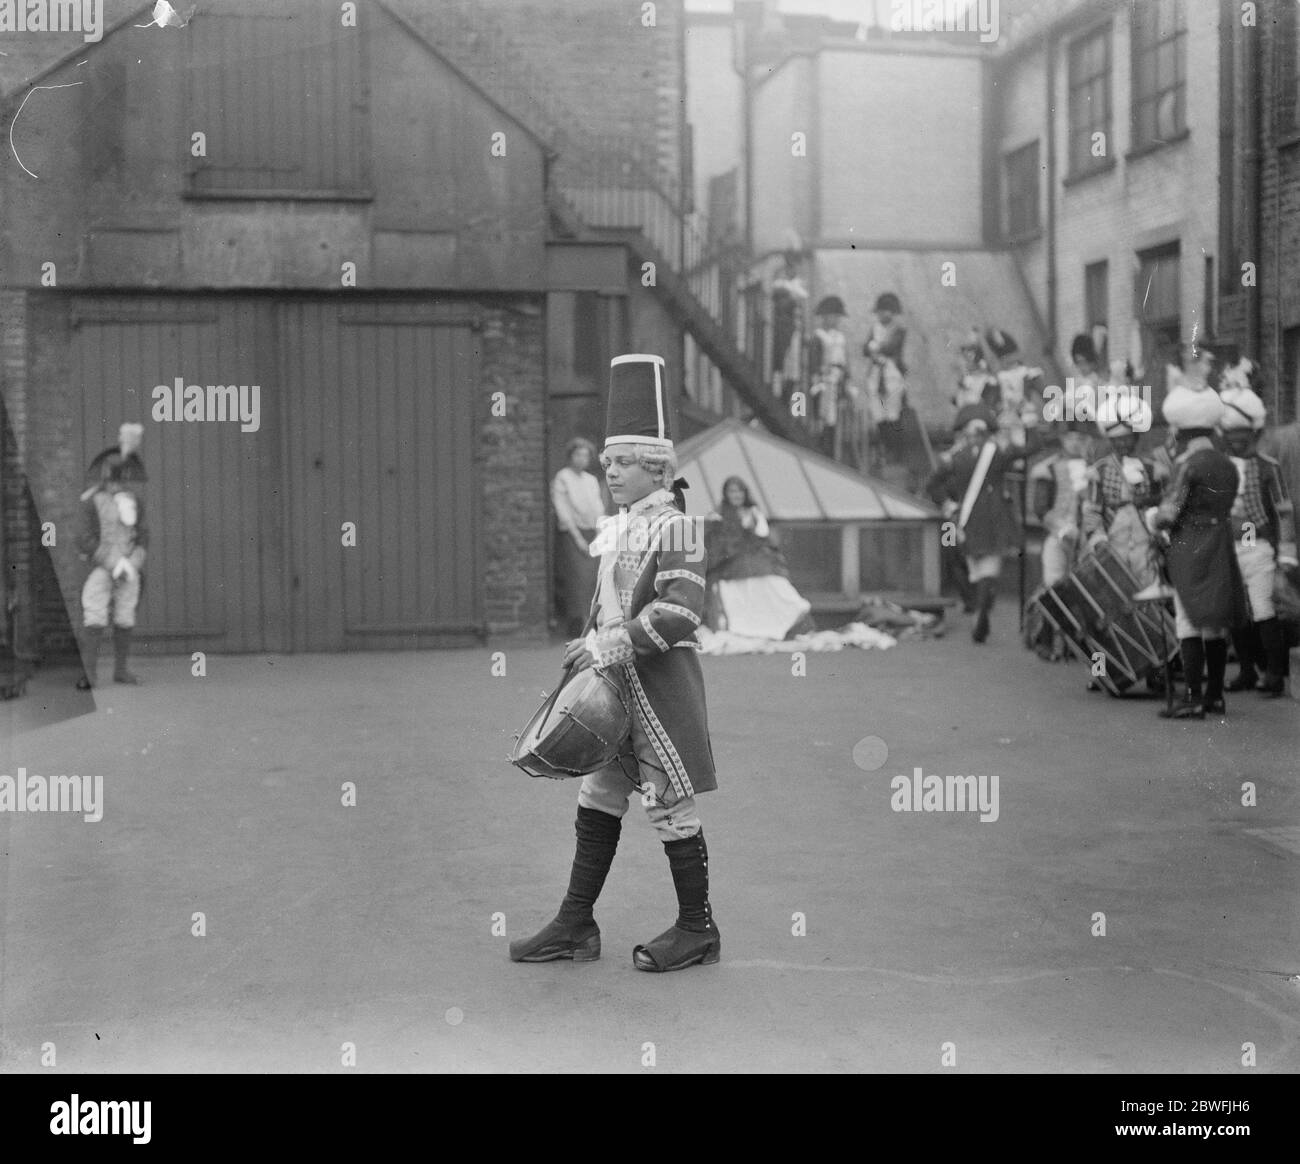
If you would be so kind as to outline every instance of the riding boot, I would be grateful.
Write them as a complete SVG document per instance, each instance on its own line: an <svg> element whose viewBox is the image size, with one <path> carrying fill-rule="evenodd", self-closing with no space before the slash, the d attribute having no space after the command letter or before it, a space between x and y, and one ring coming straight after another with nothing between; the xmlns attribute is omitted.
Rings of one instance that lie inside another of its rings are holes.
<svg viewBox="0 0 1300 1164"><path fill-rule="evenodd" d="M1203 642L1199 635L1179 640L1179 647L1187 689L1182 701L1171 708L1160 709L1159 715L1163 718L1183 718L1202 719L1205 715L1202 687L1204 679L1206 656Z"/></svg>
<svg viewBox="0 0 1300 1164"><path fill-rule="evenodd" d="M598 810L579 806L575 823L576 845L569 886L556 917L535 935L510 943L510 959L517 962L540 962L568 958L578 961L594 961L600 957L600 932L593 915L594 905L602 889L616 852L621 830L621 818Z"/></svg>
<svg viewBox="0 0 1300 1164"><path fill-rule="evenodd" d="M664 843L679 904L678 918L674 926L645 945L637 945L633 957L635 968L651 972L667 972L699 964L714 964L720 960L720 934L714 922L708 897L708 857L705 839L701 831L688 838Z"/></svg>
<svg viewBox="0 0 1300 1164"><path fill-rule="evenodd" d="M1274 617L1256 624L1261 642L1265 664L1265 675L1256 689L1270 698L1285 694L1287 666L1289 654L1285 629L1278 618Z"/></svg>
<svg viewBox="0 0 1300 1164"><path fill-rule="evenodd" d="M114 627L114 640L115 662L113 678L115 683L130 685L138 685L142 681L127 669L127 663L132 632L130 628Z"/></svg>
<svg viewBox="0 0 1300 1164"><path fill-rule="evenodd" d="M1207 714L1223 714L1225 710L1224 691L1224 678L1226 673L1228 644L1225 638L1207 640L1204 644L1204 653L1207 673L1205 695L1203 706Z"/></svg>
<svg viewBox="0 0 1300 1164"><path fill-rule="evenodd" d="M1261 654L1261 633L1257 624L1236 628L1232 632L1232 640L1238 658L1239 674L1226 685L1226 690L1232 692L1254 689L1259 679L1256 663Z"/></svg>
<svg viewBox="0 0 1300 1164"><path fill-rule="evenodd" d="M101 644L106 628L97 627L83 627L81 639L81 650L83 665L83 675L77 680L76 687L80 690L87 690L99 686L98 669L98 658Z"/></svg>

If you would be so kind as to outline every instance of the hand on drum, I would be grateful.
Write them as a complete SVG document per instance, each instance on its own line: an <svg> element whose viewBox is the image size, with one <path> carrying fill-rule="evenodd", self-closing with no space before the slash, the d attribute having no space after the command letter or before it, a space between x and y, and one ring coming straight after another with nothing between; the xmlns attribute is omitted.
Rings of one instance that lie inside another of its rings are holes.
<svg viewBox="0 0 1300 1164"><path fill-rule="evenodd" d="M594 661L584 639L570 640L566 645L562 662L565 667L570 667L576 672L584 670L592 666Z"/></svg>

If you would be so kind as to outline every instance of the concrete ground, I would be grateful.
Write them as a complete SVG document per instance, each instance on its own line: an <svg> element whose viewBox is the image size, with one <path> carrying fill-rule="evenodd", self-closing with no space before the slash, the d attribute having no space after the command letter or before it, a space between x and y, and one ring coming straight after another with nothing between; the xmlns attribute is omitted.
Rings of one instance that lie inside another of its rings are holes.
<svg viewBox="0 0 1300 1164"><path fill-rule="evenodd" d="M104 818L1 812L0 1070L41 1071L42 1044L55 1043L55 1071L340 1071L348 1043L358 1071L647 1071L657 1071L1292 1072L1300 1069L1300 809L1296 702L1231 696L1227 722L1162 723L1153 702L1087 694L1079 667L1043 663L1015 645L1004 606L991 643L976 648L960 623L949 638L810 657L800 678L786 656L704 659L721 790L701 798L724 954L720 965L657 977L633 970L630 949L670 924L676 909L666 859L635 801L598 914L605 954L597 964L512 965L505 946L551 917L568 878L576 784L532 780L505 763L512 737L558 674L558 649L502 646L507 675L493 677L491 651L209 659L206 678L191 677L188 657L140 660L147 687L103 689L96 712L39 726L43 715L0 704L13 738L0 745L0 772L103 776ZM890 779L919 767L927 774L998 776L999 815L892 812ZM46 709L62 698L69 676L39 675L26 699ZM1243 806L1242 782L1254 784L1256 806ZM356 807L342 805L346 781L356 785ZM1254 1044L1255 1068L1242 1067L1244 1043Z"/></svg>

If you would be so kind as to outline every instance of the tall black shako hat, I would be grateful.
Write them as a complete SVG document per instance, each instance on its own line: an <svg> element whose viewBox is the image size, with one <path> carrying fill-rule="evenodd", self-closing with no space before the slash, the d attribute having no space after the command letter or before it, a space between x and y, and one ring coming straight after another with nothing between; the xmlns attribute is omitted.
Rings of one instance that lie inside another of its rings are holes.
<svg viewBox="0 0 1300 1164"><path fill-rule="evenodd" d="M673 445L674 420L670 401L665 390L663 357L641 353L617 356L611 362L610 382L607 409L605 447L622 444L642 444L672 449Z"/></svg>

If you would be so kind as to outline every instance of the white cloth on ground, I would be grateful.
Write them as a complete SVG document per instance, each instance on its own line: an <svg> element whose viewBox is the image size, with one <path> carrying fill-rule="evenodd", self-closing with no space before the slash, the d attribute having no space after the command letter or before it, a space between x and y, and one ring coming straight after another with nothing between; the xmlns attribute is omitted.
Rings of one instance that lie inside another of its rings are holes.
<svg viewBox="0 0 1300 1164"><path fill-rule="evenodd" d="M811 610L811 603L801 596L789 580L778 575L720 581L716 583L726 630L741 636L781 640L798 621Z"/></svg>

